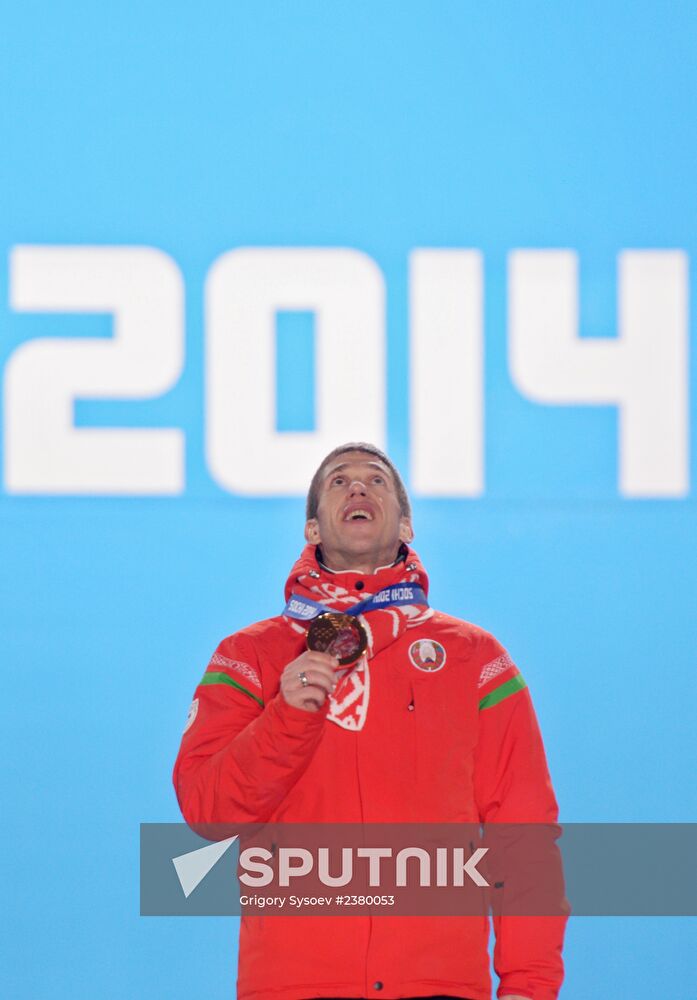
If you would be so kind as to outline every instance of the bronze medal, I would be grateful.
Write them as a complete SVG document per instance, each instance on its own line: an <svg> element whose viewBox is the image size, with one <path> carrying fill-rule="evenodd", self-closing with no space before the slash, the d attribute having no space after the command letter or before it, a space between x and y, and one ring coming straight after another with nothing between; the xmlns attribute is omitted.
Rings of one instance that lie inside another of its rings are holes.
<svg viewBox="0 0 697 1000"><path fill-rule="evenodd" d="M346 666L355 662L367 648L367 632L356 616L333 612L325 612L314 619L310 624L307 635L307 647L311 650L325 652L338 658L340 665Z"/></svg>

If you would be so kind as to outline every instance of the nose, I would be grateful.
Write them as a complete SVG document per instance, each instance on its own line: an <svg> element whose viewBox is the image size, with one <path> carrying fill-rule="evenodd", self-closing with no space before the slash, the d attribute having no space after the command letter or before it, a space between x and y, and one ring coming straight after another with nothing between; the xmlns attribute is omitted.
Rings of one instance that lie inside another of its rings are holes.
<svg viewBox="0 0 697 1000"><path fill-rule="evenodd" d="M358 494L365 495L367 491L365 485L359 480L354 480L350 483L349 490L349 495L352 496Z"/></svg>

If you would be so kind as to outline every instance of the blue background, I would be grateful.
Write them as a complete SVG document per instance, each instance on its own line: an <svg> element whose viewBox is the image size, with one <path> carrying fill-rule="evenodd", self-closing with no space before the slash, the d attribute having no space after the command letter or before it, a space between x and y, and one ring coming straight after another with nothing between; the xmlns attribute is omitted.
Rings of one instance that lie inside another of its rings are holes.
<svg viewBox="0 0 697 1000"><path fill-rule="evenodd" d="M0 37L0 365L28 337L106 334L105 319L18 315L7 305L7 253L14 244L149 244L177 260L186 283L187 366L177 386L159 401L77 404L79 424L183 427L187 437L187 487L184 496L164 499L0 496L3 805L1 994L18 998L228 998L234 996L236 929L232 919L145 919L138 916L138 824L179 818L169 776L193 687L221 636L277 611L286 573L300 548L303 506L299 498L243 499L222 491L207 472L203 444L203 283L220 253L237 246L349 246L371 254L385 274L388 315L388 446L408 477L407 258L414 247L477 247L484 253L486 337L486 492L481 500L415 501L416 546L430 572L434 605L489 628L507 645L532 687L564 820L684 822L695 818L694 727L696 535L694 490L682 500L629 501L617 495L617 412L612 408L535 406L511 384L506 357L506 254L516 247L571 247L580 253L582 335L615 335L616 254L623 248L681 248L695 259L697 16L693 3L627 2L276 2L45 2L3 3ZM568 931L566 998L695 998L694 920L578 918ZM294 316L278 337L298 336L296 381L279 377L279 429L311 426L312 324Z"/></svg>

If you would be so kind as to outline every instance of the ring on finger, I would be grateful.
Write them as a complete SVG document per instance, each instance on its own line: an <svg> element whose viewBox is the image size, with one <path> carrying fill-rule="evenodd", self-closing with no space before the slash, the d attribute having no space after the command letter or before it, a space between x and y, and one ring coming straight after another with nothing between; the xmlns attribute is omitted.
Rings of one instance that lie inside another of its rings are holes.
<svg viewBox="0 0 697 1000"><path fill-rule="evenodd" d="M302 686L305 687L309 684L308 679L306 673L302 671L298 673L298 677Z"/></svg>

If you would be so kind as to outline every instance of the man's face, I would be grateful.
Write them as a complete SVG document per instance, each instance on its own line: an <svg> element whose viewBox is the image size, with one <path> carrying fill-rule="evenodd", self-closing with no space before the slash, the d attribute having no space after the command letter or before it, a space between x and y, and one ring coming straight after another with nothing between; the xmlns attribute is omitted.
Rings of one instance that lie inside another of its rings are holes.
<svg viewBox="0 0 697 1000"><path fill-rule="evenodd" d="M360 452L348 452L334 458L324 470L320 487L317 517L306 522L305 537L312 544L321 544L324 559L331 568L342 569L358 568L364 571L390 563L396 558L400 541L411 541L413 533L410 520L402 515L392 475L388 468L375 456Z"/></svg>

